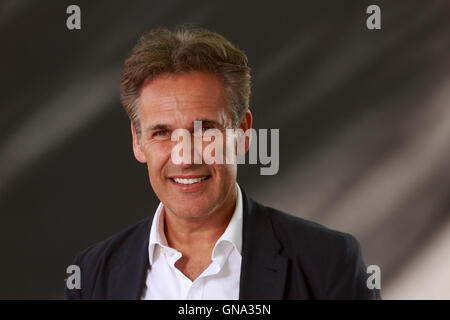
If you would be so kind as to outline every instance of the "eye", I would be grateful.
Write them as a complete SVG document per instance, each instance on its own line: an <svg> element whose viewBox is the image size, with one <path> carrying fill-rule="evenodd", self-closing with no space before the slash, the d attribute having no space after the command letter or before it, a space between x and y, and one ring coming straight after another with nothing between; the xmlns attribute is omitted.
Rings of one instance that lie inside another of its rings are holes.
<svg viewBox="0 0 450 320"><path fill-rule="evenodd" d="M169 130L160 130L155 132L154 131L153 136L158 137L162 137L167 136L169 132L167 131Z"/></svg>
<svg viewBox="0 0 450 320"><path fill-rule="evenodd" d="M214 129L213 128L212 126L202 126L202 131L204 132L210 129Z"/></svg>

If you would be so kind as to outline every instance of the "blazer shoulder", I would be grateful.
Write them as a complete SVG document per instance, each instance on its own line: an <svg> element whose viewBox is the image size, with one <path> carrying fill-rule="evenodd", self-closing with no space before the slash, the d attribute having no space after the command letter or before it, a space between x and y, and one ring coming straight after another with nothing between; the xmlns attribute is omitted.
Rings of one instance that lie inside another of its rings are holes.
<svg viewBox="0 0 450 320"><path fill-rule="evenodd" d="M86 266L93 263L106 262L114 262L123 258L124 255L131 250L136 250L136 245L146 238L150 232L152 218L151 217L142 220L111 236L108 238L95 244L90 246L79 253L76 258L80 262Z"/></svg>
<svg viewBox="0 0 450 320"><path fill-rule="evenodd" d="M334 247L338 245L347 246L353 242L357 241L355 237L348 233L332 229L316 222L292 215L282 211L269 207L263 206L268 213L274 229L274 232L279 241L284 245L295 244L296 248L305 246L309 247L313 246L317 247L326 246Z"/></svg>
<svg viewBox="0 0 450 320"><path fill-rule="evenodd" d="M148 236L150 232L152 217L149 217L115 234L110 237L87 248L77 254L73 260L72 265L79 266L81 273L81 289L69 289L65 285L64 292L65 299L92 299L97 288L103 292L110 271L115 267L132 258L133 253L136 254L136 250L144 250L148 243Z"/></svg>
<svg viewBox="0 0 450 320"><path fill-rule="evenodd" d="M282 254L295 262L296 268L306 275L310 289L314 297L320 299L382 299L379 290L368 290L366 283L367 277L366 268L358 240L351 234L328 228L318 223L288 214L273 208L265 207L272 222L273 232L282 245Z"/></svg>

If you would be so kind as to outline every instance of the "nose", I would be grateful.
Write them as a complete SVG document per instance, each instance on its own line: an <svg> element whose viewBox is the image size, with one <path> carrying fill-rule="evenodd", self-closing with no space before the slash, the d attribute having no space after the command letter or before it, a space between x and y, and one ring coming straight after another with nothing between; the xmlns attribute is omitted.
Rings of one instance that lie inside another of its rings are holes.
<svg viewBox="0 0 450 320"><path fill-rule="evenodd" d="M198 165L203 163L202 153L203 151L203 145L202 136L197 134L193 134L187 130L182 130L177 132L175 136L176 138L172 145L171 154L171 160L173 164L182 168L187 168L193 165ZM180 141L180 137L182 138Z"/></svg>

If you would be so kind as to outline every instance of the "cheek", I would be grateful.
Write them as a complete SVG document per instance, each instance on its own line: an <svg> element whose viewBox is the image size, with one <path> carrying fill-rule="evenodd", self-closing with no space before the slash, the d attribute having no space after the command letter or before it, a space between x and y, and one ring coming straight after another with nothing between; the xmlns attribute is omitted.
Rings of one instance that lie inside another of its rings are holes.
<svg viewBox="0 0 450 320"><path fill-rule="evenodd" d="M166 164L170 159L171 150L169 144L169 143L158 142L160 143L147 144L145 147L145 154L146 156L148 169L151 176L160 176L161 172Z"/></svg>
<svg viewBox="0 0 450 320"><path fill-rule="evenodd" d="M216 140L216 137L212 136L208 136L206 141L203 141L202 146L202 150L198 150L203 156L205 163L210 164L222 164L231 163L234 158L233 143L233 137L229 136L222 132L222 136Z"/></svg>
<svg viewBox="0 0 450 320"><path fill-rule="evenodd" d="M214 169L216 173L218 180L218 184L226 186L230 184L230 182L235 180L236 179L237 171L237 166L235 165L229 164L225 164L223 165L214 165Z"/></svg>

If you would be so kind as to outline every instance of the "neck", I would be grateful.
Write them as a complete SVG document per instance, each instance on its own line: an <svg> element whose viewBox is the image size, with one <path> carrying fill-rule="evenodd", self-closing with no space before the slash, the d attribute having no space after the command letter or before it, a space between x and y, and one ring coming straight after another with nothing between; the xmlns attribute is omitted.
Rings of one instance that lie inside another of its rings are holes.
<svg viewBox="0 0 450 320"><path fill-rule="evenodd" d="M206 250L210 252L219 238L223 234L231 219L235 208L237 196L237 189L235 185L230 194L221 206L211 213L203 217L193 219L180 217L164 210L164 230L169 246L174 248L182 252L200 250Z"/></svg>

